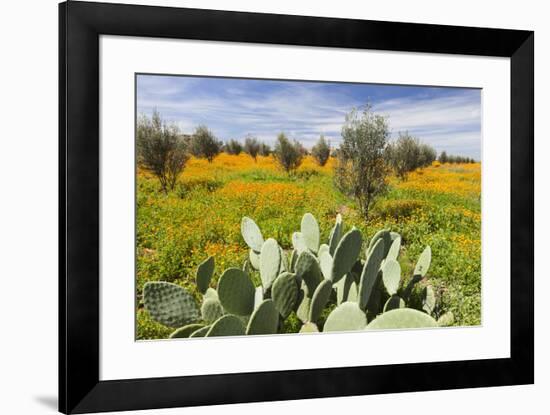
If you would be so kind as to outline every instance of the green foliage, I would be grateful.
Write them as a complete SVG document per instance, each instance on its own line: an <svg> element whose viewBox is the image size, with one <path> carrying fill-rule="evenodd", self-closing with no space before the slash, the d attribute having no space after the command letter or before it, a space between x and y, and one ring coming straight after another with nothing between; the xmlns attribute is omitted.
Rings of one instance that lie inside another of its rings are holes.
<svg viewBox="0 0 550 415"><path fill-rule="evenodd" d="M273 153L273 155L278 163L285 172L292 173L301 165L305 151L301 144L295 140L291 142L284 133L280 133L277 138Z"/></svg>
<svg viewBox="0 0 550 415"><path fill-rule="evenodd" d="M369 218L369 210L374 200L386 190L388 171L384 157L385 148L390 134L388 125L384 117L374 114L370 105L366 105L361 112L354 108L346 117L345 123L342 129L342 142L339 149L335 171L335 181L338 188L345 194L355 199L365 219Z"/></svg>
<svg viewBox="0 0 550 415"><path fill-rule="evenodd" d="M162 189L165 193L169 190L173 190L179 175L183 170L188 159L187 147L180 135L179 129L174 125L168 126L161 118L160 114L155 110L152 115L151 119L144 115L139 116L137 124L136 139L138 158L138 163L144 168L152 173L159 179Z"/></svg>
<svg viewBox="0 0 550 415"><path fill-rule="evenodd" d="M328 160L330 156L331 150L330 145L325 139L322 135L321 136L315 145L312 147L311 152L312 155L320 166L324 166Z"/></svg>
<svg viewBox="0 0 550 415"><path fill-rule="evenodd" d="M244 145L244 151L251 156L254 160L255 161L257 160L257 156L260 152L261 146L257 139L249 135L249 136L246 137Z"/></svg>
<svg viewBox="0 0 550 415"><path fill-rule="evenodd" d="M190 151L195 157L207 159L210 163L222 150L223 146L223 142L219 141L209 129L205 125L201 125L196 128L194 133L190 139Z"/></svg>
<svg viewBox="0 0 550 415"><path fill-rule="evenodd" d="M421 143L418 139L411 136L407 132L401 133L400 131L398 139L387 147L386 152L386 159L393 168L397 176L403 180L406 179L408 173L418 168L430 165L436 158L436 151L429 145Z"/></svg>
<svg viewBox="0 0 550 415"><path fill-rule="evenodd" d="M239 141L232 139L228 141L224 147L224 151L229 154L234 155L239 155L243 150L243 146Z"/></svg>

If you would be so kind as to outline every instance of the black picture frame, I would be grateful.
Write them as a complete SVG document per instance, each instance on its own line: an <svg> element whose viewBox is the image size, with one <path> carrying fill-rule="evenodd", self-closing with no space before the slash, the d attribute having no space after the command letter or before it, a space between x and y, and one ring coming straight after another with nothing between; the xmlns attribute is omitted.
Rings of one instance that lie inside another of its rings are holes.
<svg viewBox="0 0 550 415"><path fill-rule="evenodd" d="M533 160L534 138L534 32L524 31L265 14L68 1L59 5L59 342L59 411L66 413L78 413L342 396L525 384L534 383L534 175ZM114 35L310 46L509 57L511 66L511 321L511 358L250 373L99 381L99 320L99 194L100 190L99 173L99 35Z"/></svg>

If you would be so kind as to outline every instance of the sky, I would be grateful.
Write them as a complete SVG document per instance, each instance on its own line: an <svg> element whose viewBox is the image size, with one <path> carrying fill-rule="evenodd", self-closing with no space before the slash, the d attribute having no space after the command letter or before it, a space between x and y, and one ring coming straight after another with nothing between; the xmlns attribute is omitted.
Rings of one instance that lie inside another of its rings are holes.
<svg viewBox="0 0 550 415"><path fill-rule="evenodd" d="M355 83L286 81L226 78L152 75L137 75L137 113L151 115L155 108L166 122L177 124L183 133L191 134L198 125L204 124L221 140L236 139L243 142L246 135L250 134L272 146L279 132L284 132L290 137L299 141L307 148L311 148L322 134L336 147L341 140L341 129L347 113L353 108L370 103L374 112L387 117L392 139L396 138L399 132L406 132L433 146L438 152L445 151L449 154L471 157L481 160L481 89L387 85Z"/></svg>

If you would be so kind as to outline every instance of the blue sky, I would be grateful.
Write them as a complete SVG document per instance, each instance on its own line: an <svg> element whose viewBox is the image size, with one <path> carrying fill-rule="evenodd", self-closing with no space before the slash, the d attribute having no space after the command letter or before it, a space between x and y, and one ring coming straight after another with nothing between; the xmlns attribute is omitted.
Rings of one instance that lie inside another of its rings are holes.
<svg viewBox="0 0 550 415"><path fill-rule="evenodd" d="M310 148L322 133L335 147L341 140L340 132L346 114L352 108L371 103L375 112L387 117L393 139L402 131L406 131L432 146L439 152L444 150L451 154L467 156L479 160L481 151L481 91L476 89L337 83L257 80L176 76L139 75L137 81L137 112L150 115L156 107L166 121L176 123L184 133L191 133L200 124L206 124L220 140L234 139L242 141L248 133L269 144L273 143L278 133L282 131Z"/></svg>

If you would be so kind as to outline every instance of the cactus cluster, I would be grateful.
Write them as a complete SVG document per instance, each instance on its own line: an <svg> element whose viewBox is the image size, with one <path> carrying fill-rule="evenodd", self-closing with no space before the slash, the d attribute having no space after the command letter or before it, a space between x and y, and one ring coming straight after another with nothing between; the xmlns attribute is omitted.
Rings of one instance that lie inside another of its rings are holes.
<svg viewBox="0 0 550 415"><path fill-rule="evenodd" d="M367 243L358 229L354 227L345 232L342 217L338 214L326 244L321 242L319 225L312 214L306 212L301 222L300 230L292 235L292 250L285 251L274 238L265 239L256 223L246 216L241 221L241 233L250 253L241 268L228 268L219 277L216 289L211 286L215 268L215 259L211 256L198 266L196 274L197 291L203 296L199 307L192 295L183 287L165 282L150 282L145 285L143 294L145 308L153 319L162 324L176 329L169 337L174 338L273 334L281 331L287 318L294 313L301 322L300 333L328 332L358 330L434 327L453 324L453 315L449 312L435 319L437 313L436 294L430 285L424 287L421 309L412 308L409 301L415 284L426 276L431 262L431 250L428 245L419 257L408 284L403 285L401 265L398 261L402 238L398 233L385 230L378 231ZM252 277L254 273L259 274L261 285L255 287Z"/></svg>

